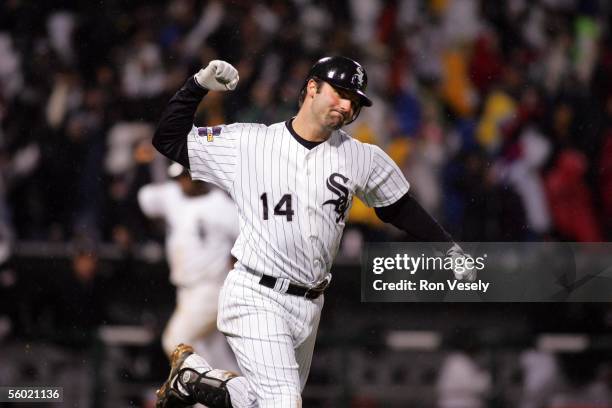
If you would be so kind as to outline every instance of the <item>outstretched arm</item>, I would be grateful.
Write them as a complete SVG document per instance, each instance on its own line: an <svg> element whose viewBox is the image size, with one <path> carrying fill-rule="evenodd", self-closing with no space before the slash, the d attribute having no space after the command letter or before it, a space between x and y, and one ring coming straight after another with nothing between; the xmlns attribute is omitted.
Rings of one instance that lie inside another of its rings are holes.
<svg viewBox="0 0 612 408"><path fill-rule="evenodd" d="M408 191L407 193L394 203L388 206L375 208L376 215L383 221L391 224L405 232L416 241L427 242L434 242L438 244L437 250L452 258L465 257L466 255L458 244L455 243L450 235L416 200ZM466 270L455 272L456 279L465 279L469 281L475 280L476 276L475 270Z"/></svg>
<svg viewBox="0 0 612 408"><path fill-rule="evenodd" d="M155 148L167 157L179 163L189 169L187 141L187 136L192 127L193 119L198 105L203 97L207 94L209 90L224 91L235 89L239 79L237 70L230 64L224 61L215 60L210 62L206 68L202 69L192 77L188 79L184 86L172 97L163 113L153 138L152 142Z"/></svg>
<svg viewBox="0 0 612 408"><path fill-rule="evenodd" d="M380 219L385 222L390 223L405 232L417 241L428 242L445 242L452 243L444 251L444 252L451 247L453 241L450 235L444 229L416 200L412 195L408 192L397 201L389 206L375 208L375 212Z"/></svg>

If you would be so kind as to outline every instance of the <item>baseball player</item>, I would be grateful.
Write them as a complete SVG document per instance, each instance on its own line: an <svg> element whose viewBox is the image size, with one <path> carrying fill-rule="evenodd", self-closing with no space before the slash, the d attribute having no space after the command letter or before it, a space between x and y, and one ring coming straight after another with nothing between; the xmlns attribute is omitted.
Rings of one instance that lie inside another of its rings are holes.
<svg viewBox="0 0 612 408"><path fill-rule="evenodd" d="M460 257L465 255L438 223L429 216L408 192L409 184L395 163L377 146L357 142L340 128L355 120L362 108L373 104L366 94L367 76L363 66L348 58L336 56L321 59L311 68L299 96L299 109L295 117L272 125L245 123L208 127L192 126L194 114L201 99L210 91L234 90L239 80L238 71L227 62L215 60L190 78L168 103L153 139L153 144L160 152L189 168L193 178L216 184L231 195L238 207L240 234L232 250L237 262L226 278L219 300L218 327L226 336L244 376L213 368L188 345L179 345L173 353L169 378L158 391L157 407L180 407L199 402L213 408L240 407L301 407L301 392L307 379L323 302L323 293L330 282L330 269L338 248L348 212L355 196L376 210L379 217L405 231L417 240L443 243L447 256ZM474 270L454 273L457 279L475 279Z"/></svg>
<svg viewBox="0 0 612 408"><path fill-rule="evenodd" d="M205 183L193 180L179 163L173 163L168 170L168 175L174 179L165 183L151 184L142 187L138 194L138 201L143 212L146 216L165 219L167 230L166 251L170 269L170 280L177 289L177 302L176 307L162 335L162 345L169 359L175 346L182 342L194 344L199 353L212 363L218 366L237 370L235 359L223 335L217 330L216 323L219 292L225 278L230 260L230 250L238 235L238 218L233 201L223 192Z"/></svg>

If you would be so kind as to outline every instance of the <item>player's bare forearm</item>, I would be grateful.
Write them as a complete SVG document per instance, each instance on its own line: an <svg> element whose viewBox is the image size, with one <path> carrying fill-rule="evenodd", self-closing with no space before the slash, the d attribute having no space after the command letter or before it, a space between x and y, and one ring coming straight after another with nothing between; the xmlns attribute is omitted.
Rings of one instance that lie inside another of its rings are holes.
<svg viewBox="0 0 612 408"><path fill-rule="evenodd" d="M198 105L203 97L207 94L207 90L198 85L194 78L190 77L183 87L171 98L163 113L154 135L152 143L156 149L167 157L179 163L189 169L188 149L187 144L187 136L191 129L193 124L193 119Z"/></svg>

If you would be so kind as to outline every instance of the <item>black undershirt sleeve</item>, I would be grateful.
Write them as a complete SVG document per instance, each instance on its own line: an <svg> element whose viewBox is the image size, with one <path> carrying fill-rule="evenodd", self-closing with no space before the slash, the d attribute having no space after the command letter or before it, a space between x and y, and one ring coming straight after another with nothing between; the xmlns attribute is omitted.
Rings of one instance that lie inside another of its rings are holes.
<svg viewBox="0 0 612 408"><path fill-rule="evenodd" d="M198 85L193 77L190 77L181 89L171 98L162 115L159 123L153 137L152 144L158 151L167 157L179 163L189 169L189 163L187 141L187 136L191 129L193 124L193 119L197 108L201 100L208 92L207 90Z"/></svg>
<svg viewBox="0 0 612 408"><path fill-rule="evenodd" d="M424 242L432 242L449 243L448 247L442 248L436 248L446 252L452 245L453 241L451 237L437 221L430 215L423 208L408 191L404 196L394 203L388 206L375 208L376 215L383 221L391 224L405 232L415 241Z"/></svg>

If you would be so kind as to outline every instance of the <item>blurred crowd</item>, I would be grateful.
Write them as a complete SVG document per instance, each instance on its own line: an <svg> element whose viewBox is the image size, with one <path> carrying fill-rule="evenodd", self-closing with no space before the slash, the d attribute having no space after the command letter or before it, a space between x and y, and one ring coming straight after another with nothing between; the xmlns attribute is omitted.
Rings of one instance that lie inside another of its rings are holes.
<svg viewBox="0 0 612 408"><path fill-rule="evenodd" d="M136 191L147 182L164 180L167 162L150 147L151 136L165 103L189 76L212 59L225 59L237 67L242 79L236 92L208 95L195 116L197 125L242 122L271 123L289 118L297 109L297 96L309 68L320 56L338 54L355 58L365 66L369 76L368 92L374 102L349 129L355 138L382 146L400 165L423 206L437 217L459 241L500 241L558 239L574 241L599 241L612 239L612 36L610 30L611 5L603 0L478 1L474 0L324 0L200 1L196 0L79 2L75 1L34 2L7 0L0 3L0 229L2 239L67 241L82 238L128 245L148 237L150 229L136 205ZM374 237L382 226L364 206L356 202L349 221Z"/></svg>

